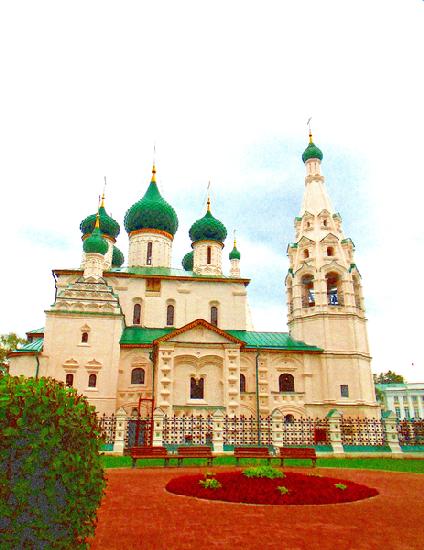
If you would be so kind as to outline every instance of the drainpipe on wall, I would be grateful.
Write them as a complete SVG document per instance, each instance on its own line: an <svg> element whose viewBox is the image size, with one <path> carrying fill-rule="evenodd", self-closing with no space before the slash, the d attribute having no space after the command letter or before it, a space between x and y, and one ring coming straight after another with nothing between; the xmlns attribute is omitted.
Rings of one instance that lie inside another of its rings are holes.
<svg viewBox="0 0 424 550"><path fill-rule="evenodd" d="M39 371L39 365L40 367L39 358L39 353L35 353L36 365L35 379L38 379Z"/></svg>
<svg viewBox="0 0 424 550"><path fill-rule="evenodd" d="M259 397L259 360L260 352L261 351L257 350L256 357L256 402L258 429L258 446L262 445L261 444L261 427L260 418Z"/></svg>

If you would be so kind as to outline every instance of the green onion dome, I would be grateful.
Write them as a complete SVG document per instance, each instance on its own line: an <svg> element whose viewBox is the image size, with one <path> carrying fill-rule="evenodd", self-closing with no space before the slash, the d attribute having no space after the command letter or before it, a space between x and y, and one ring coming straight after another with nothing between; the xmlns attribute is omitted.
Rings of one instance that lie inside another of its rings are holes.
<svg viewBox="0 0 424 550"><path fill-rule="evenodd" d="M236 246L236 241L234 241L234 246L230 253L229 254L229 258L230 260L234 260L235 259L240 260L241 256Z"/></svg>
<svg viewBox="0 0 424 550"><path fill-rule="evenodd" d="M190 252L188 252L184 257L182 261L182 265L185 271L193 271L194 259L194 252L192 251Z"/></svg>
<svg viewBox="0 0 424 550"><path fill-rule="evenodd" d="M323 158L323 154L321 150L313 143L312 138L312 134L309 134L309 139L310 139L309 143L307 147L302 155L302 159L304 163L308 160L311 159L319 159L321 162Z"/></svg>
<svg viewBox="0 0 424 550"><path fill-rule="evenodd" d="M217 241L222 243L225 239L227 235L227 231L224 225L211 214L210 209L210 202L208 198L208 208L204 217L196 221L191 227L189 231L190 239L194 242L202 240L210 240Z"/></svg>
<svg viewBox="0 0 424 550"><path fill-rule="evenodd" d="M120 267L124 262L124 257L123 253L119 250L119 248L114 245L113 247L112 258L112 267Z"/></svg>
<svg viewBox="0 0 424 550"><path fill-rule="evenodd" d="M142 229L149 229L160 230L173 235L176 233L178 226L178 219L173 207L166 202L161 195L157 186L155 176L156 170L153 166L152 175L152 179L148 188L144 196L140 200L130 207L125 216L124 223L127 233Z"/></svg>
<svg viewBox="0 0 424 550"><path fill-rule="evenodd" d="M101 205L98 212L99 216L100 230L102 234L107 235L115 239L119 235L120 231L120 227L117 221L115 221L112 217L108 215L104 207L104 194L103 196ZM80 229L83 235L91 234L95 226L96 218L96 214L92 214L87 217L82 221L80 225Z"/></svg>
<svg viewBox="0 0 424 550"><path fill-rule="evenodd" d="M83 245L83 249L85 253L92 253L105 254L108 250L108 244L104 238L102 238L101 232L98 226L98 221L92 233L89 237L85 239Z"/></svg>

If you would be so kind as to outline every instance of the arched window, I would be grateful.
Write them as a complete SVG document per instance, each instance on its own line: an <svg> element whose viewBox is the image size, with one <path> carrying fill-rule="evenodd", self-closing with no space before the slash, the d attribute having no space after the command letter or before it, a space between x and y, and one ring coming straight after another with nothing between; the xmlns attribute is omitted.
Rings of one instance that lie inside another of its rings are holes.
<svg viewBox="0 0 424 550"><path fill-rule="evenodd" d="M303 255L305 259L308 258L309 258L309 250L307 249L305 249L303 253Z"/></svg>
<svg viewBox="0 0 424 550"><path fill-rule="evenodd" d="M141 324L141 305L137 303L137 304L134 305L133 312L133 324L136 325Z"/></svg>
<svg viewBox="0 0 424 550"><path fill-rule="evenodd" d="M343 301L341 281L339 276L337 273L331 272L326 275L327 291L327 304L334 306L338 306L343 305Z"/></svg>
<svg viewBox="0 0 424 550"><path fill-rule="evenodd" d="M246 392L246 378L244 374L240 374L240 393L242 393Z"/></svg>
<svg viewBox="0 0 424 550"><path fill-rule="evenodd" d="M87 343L88 341L88 332L83 332L81 336L81 342L83 343Z"/></svg>
<svg viewBox="0 0 424 550"><path fill-rule="evenodd" d="M95 374L90 374L89 376L88 387L96 387L97 381L97 375Z"/></svg>
<svg viewBox="0 0 424 550"><path fill-rule="evenodd" d="M218 326L218 309L216 306L212 306L210 309L210 321L212 325L217 326Z"/></svg>
<svg viewBox="0 0 424 550"><path fill-rule="evenodd" d="M302 279L301 284L302 282L302 307L311 307L315 306L314 285L313 275L305 275Z"/></svg>
<svg viewBox="0 0 424 550"><path fill-rule="evenodd" d="M67 375L66 373L66 385L67 387L71 387L73 386L74 376L72 373L68 373Z"/></svg>
<svg viewBox="0 0 424 550"><path fill-rule="evenodd" d="M133 409L132 407L131 416L132 417L137 417L138 415L138 409L134 407Z"/></svg>
<svg viewBox="0 0 424 550"><path fill-rule="evenodd" d="M327 227L327 219L324 219L323 222L324 227Z"/></svg>
<svg viewBox="0 0 424 550"><path fill-rule="evenodd" d="M294 421L294 416L292 414L289 414L285 415L284 419L284 423L289 424L289 423L293 423Z"/></svg>
<svg viewBox="0 0 424 550"><path fill-rule="evenodd" d="M148 265L152 265L152 252L153 244L152 242L148 242L147 245L147 251L146 264Z"/></svg>
<svg viewBox="0 0 424 550"><path fill-rule="evenodd" d="M200 377L197 381L195 377L191 377L190 382L190 399L203 399L204 397L204 379Z"/></svg>
<svg viewBox="0 0 424 550"><path fill-rule="evenodd" d="M207 264L210 265L211 263L211 248L209 245L207 248Z"/></svg>
<svg viewBox="0 0 424 550"><path fill-rule="evenodd" d="M165 323L169 326L173 326L174 324L174 318L175 310L174 305L171 304L167 306L167 323Z"/></svg>
<svg viewBox="0 0 424 550"><path fill-rule="evenodd" d="M145 376L145 372L143 368L133 368L131 374L131 384L144 384Z"/></svg>
<svg viewBox="0 0 424 550"><path fill-rule="evenodd" d="M279 376L279 392L294 392L294 379L293 375L286 373L284 373Z"/></svg>
<svg viewBox="0 0 424 550"><path fill-rule="evenodd" d="M334 248L332 247L327 247L327 256L334 256Z"/></svg>

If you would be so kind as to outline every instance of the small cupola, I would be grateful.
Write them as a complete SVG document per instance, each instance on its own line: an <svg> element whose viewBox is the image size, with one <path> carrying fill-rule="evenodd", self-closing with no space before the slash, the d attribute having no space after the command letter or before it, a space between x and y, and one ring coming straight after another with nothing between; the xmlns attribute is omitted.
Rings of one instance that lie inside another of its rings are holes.
<svg viewBox="0 0 424 550"><path fill-rule="evenodd" d="M97 278L102 277L105 265L105 255L109 249L109 245L105 239L103 238L100 230L99 215L97 215L93 232L84 240L83 249L85 254L84 269L84 278L92 277Z"/></svg>
<svg viewBox="0 0 424 550"><path fill-rule="evenodd" d="M321 162L323 158L323 154L322 152L313 142L312 138L312 134L313 133L309 132L309 143L302 155L302 159L304 163L311 159L317 159Z"/></svg>
<svg viewBox="0 0 424 550"><path fill-rule="evenodd" d="M234 234L234 243L233 248L229 254L230 264L231 264L230 271L230 276L235 277L240 277L240 260L241 256L239 251L237 248L236 239Z"/></svg>
<svg viewBox="0 0 424 550"><path fill-rule="evenodd" d="M191 252L189 252L183 257L182 264L184 270L189 271L193 271L193 265L194 257L193 259L194 253L192 250Z"/></svg>
<svg viewBox="0 0 424 550"><path fill-rule="evenodd" d="M117 221L107 214L104 204L105 200L105 196L103 193L100 207L97 213L89 215L81 222L80 227L83 237L92 233L94 229L97 215L99 216L99 228L103 236L111 238L114 243L120 232L120 227Z"/></svg>
<svg viewBox="0 0 424 550"><path fill-rule="evenodd" d="M191 240L194 254L193 259L193 272L201 274L212 274L217 275L222 274L222 251L224 241L227 235L227 231L223 223L212 215L210 207L210 199L208 196L207 205L207 211L205 216L195 222L191 227L189 231L189 235Z"/></svg>

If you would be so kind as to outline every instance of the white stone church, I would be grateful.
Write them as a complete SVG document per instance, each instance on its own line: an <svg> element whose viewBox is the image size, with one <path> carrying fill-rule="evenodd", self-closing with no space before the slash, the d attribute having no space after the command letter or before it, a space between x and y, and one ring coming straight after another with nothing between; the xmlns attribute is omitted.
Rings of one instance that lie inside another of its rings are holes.
<svg viewBox="0 0 424 550"><path fill-rule="evenodd" d="M29 342L9 356L11 375L49 376L76 388L101 413L111 414L121 408L133 415L141 397L142 414L157 408L170 415L211 414L220 410L229 415L266 416L278 409L287 419L303 417L323 417L334 407L348 416L379 417L374 391L360 275L355 263L353 242L343 234L341 216L332 208L321 172L322 153L309 136L309 143L302 157L306 170L304 199L299 215L295 219L295 239L288 246L290 266L286 279L289 332L255 332L249 316L247 291L250 280L240 275L240 254L235 243L229 255L231 266L229 275L222 272L222 252L227 234L225 226L212 215L209 199L206 214L192 225L189 233L193 250L183 258L183 269L171 268L173 239L178 227L178 216L158 191L153 166L152 178L144 196L127 211L124 222L129 238L128 266L123 268L124 256L114 244L121 227L106 212L103 199L97 214L89 215L80 225L83 236L83 259L80 267L54 270L56 301L46 312L45 328L27 332Z"/></svg>

